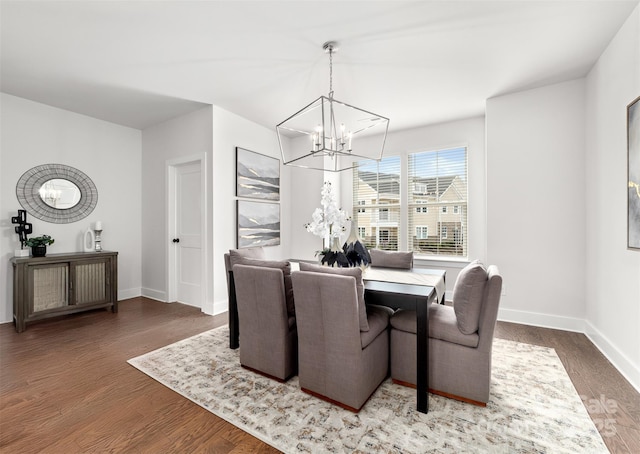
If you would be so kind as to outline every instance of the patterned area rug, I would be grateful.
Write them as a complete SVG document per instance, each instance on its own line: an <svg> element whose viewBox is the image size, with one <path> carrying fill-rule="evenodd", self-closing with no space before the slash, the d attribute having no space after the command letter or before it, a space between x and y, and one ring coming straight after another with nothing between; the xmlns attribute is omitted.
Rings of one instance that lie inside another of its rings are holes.
<svg viewBox="0 0 640 454"><path fill-rule="evenodd" d="M296 377L282 384L246 370L239 365L239 351L228 349L228 328L223 326L127 361L132 365L156 380L218 416L280 450L287 453L353 452L372 453L445 453L482 452L529 453L536 452L571 453L608 453L599 433L590 418L554 349L496 339L494 343L491 398L486 409L430 394L429 414L416 412L414 390L385 381L357 415L301 392Z"/></svg>

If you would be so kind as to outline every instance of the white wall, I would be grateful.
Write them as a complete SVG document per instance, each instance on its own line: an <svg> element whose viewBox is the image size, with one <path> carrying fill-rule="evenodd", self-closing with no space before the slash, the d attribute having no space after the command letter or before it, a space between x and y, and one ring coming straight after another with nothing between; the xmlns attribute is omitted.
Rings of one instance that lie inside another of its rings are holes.
<svg viewBox="0 0 640 454"><path fill-rule="evenodd" d="M213 116L212 203L213 209L212 213L213 239L212 245L213 263L212 270L214 313L219 313L227 310L227 297L226 278L224 270L224 253L236 246L236 153L235 148L239 147L280 159L280 153L275 129L266 128L220 108L213 106ZM290 183L290 168L281 166L280 193L281 245L265 248L267 257L273 259L289 258L291 254L290 228L291 192L295 190Z"/></svg>
<svg viewBox="0 0 640 454"><path fill-rule="evenodd" d="M489 99L486 108L487 130L487 261L499 265L506 287L501 302L500 318L545 326L582 331L585 314L585 203L585 173L584 79L573 81Z"/></svg>
<svg viewBox="0 0 640 454"><path fill-rule="evenodd" d="M203 306L204 313L215 314L227 311L227 293L223 254L236 246L236 146L280 159L275 130L268 129L215 106L208 106L199 110L143 130L143 167L142 172L143 202L143 258L142 271L143 295L167 302L166 269L169 243L166 228L166 160L207 153L207 226L207 298ZM289 191L289 168L281 168L281 245L266 248L267 256L274 259L290 257L289 227L290 198Z"/></svg>
<svg viewBox="0 0 640 454"><path fill-rule="evenodd" d="M211 155L212 145L212 107L208 106L198 110L153 126L142 131L142 170L141 174L142 188L142 294L149 297L167 302L167 262L168 250L170 246L167 229L167 183L166 172L168 160L192 156ZM207 302L211 303L211 281L207 280ZM207 243L211 245L211 233L209 228ZM210 194L211 188L210 169L208 169L209 175L208 181ZM210 205L208 209L210 217L211 209ZM209 307L205 304L205 310Z"/></svg>
<svg viewBox="0 0 640 454"><path fill-rule="evenodd" d="M587 107L586 174L587 184L585 188L587 202L586 231L586 316L588 321L587 334L640 391L640 251L627 249L627 185L626 106L640 94L640 7L637 7L605 51L589 74L586 81Z"/></svg>
<svg viewBox="0 0 640 454"><path fill-rule="evenodd" d="M98 220L102 221L104 228L102 237L104 249L118 251L118 272L119 300L140 295L141 279L140 269L141 259L140 243L141 233L141 193L140 182L141 160L141 131L128 128L6 94L0 94L2 114L0 152L0 225L2 229L0 239L0 322L12 320L12 273L8 261L19 246L18 237L10 220L21 207L16 199L15 185L22 174L34 166L50 163L65 164L79 169L92 179L98 189L98 203L93 212L83 220L68 224L54 224L39 220L28 214L28 221L33 224L34 235L50 234L56 242L48 248L48 253L78 252L82 250L82 237L84 230Z"/></svg>

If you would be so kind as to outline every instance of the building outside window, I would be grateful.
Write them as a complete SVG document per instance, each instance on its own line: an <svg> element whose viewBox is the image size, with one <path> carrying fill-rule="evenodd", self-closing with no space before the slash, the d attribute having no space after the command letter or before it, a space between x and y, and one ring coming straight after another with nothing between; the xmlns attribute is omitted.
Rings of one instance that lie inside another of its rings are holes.
<svg viewBox="0 0 640 454"><path fill-rule="evenodd" d="M355 214L361 238L367 246L396 251L400 243L418 255L467 257L467 147L449 149L405 154L400 156L388 156L377 162L362 161L353 173L353 188L354 206L358 207ZM400 219L401 207L407 215L407 219ZM400 170L404 162L406 170ZM359 229L364 229L366 234Z"/></svg>
<svg viewBox="0 0 640 454"><path fill-rule="evenodd" d="M416 239L428 239L428 226L416 226Z"/></svg>
<svg viewBox="0 0 640 454"><path fill-rule="evenodd" d="M421 152L408 154L407 188L415 188L418 182L427 187L426 191L420 195L408 190L408 202L411 207L433 206L435 210L428 210L426 214L414 209L408 210L409 218L407 223L409 235L407 239L408 249L413 251L417 255L424 254L440 256L467 256L466 234L467 222L467 151L465 146L451 149ZM416 226L427 226L428 237L419 237ZM452 239L448 232L455 232Z"/></svg>
<svg viewBox="0 0 640 454"><path fill-rule="evenodd" d="M353 188L354 206L358 207L354 214L358 227L365 229L366 235L360 234L360 238L369 249L374 247L387 250L398 250L398 240L400 221L400 187L401 158L397 156L384 157L381 161L363 161L353 172Z"/></svg>

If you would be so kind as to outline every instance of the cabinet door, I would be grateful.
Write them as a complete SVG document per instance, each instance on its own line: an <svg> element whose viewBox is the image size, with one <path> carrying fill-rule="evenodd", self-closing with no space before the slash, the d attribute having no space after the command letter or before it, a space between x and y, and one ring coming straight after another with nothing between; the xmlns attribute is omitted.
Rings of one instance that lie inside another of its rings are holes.
<svg viewBox="0 0 640 454"><path fill-rule="evenodd" d="M105 259L85 260L72 263L73 300L73 304L79 305L84 304L104 303L110 301L110 284L111 274L110 259Z"/></svg>
<svg viewBox="0 0 640 454"><path fill-rule="evenodd" d="M68 262L63 263L47 264L32 266L28 266L28 290L30 294L28 298L29 303L28 314L34 314L40 312L65 308L70 304L69 291L69 277L70 267Z"/></svg>

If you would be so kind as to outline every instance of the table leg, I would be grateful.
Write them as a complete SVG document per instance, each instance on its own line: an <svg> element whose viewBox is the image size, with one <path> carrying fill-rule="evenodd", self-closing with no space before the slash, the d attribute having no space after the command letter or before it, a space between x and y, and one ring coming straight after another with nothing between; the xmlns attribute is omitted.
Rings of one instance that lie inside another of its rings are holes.
<svg viewBox="0 0 640 454"><path fill-rule="evenodd" d="M228 307L229 329L229 349L237 349L239 346L239 326L237 304L233 273L230 270L229 275L229 296L228 300L229 309Z"/></svg>
<svg viewBox="0 0 640 454"><path fill-rule="evenodd" d="M429 350L428 345L429 335L428 312L428 304L421 303L420 299L416 297L417 327L417 333L416 337L417 347L417 408L419 412L428 413L428 399L429 387L428 364L429 366L428 356Z"/></svg>

